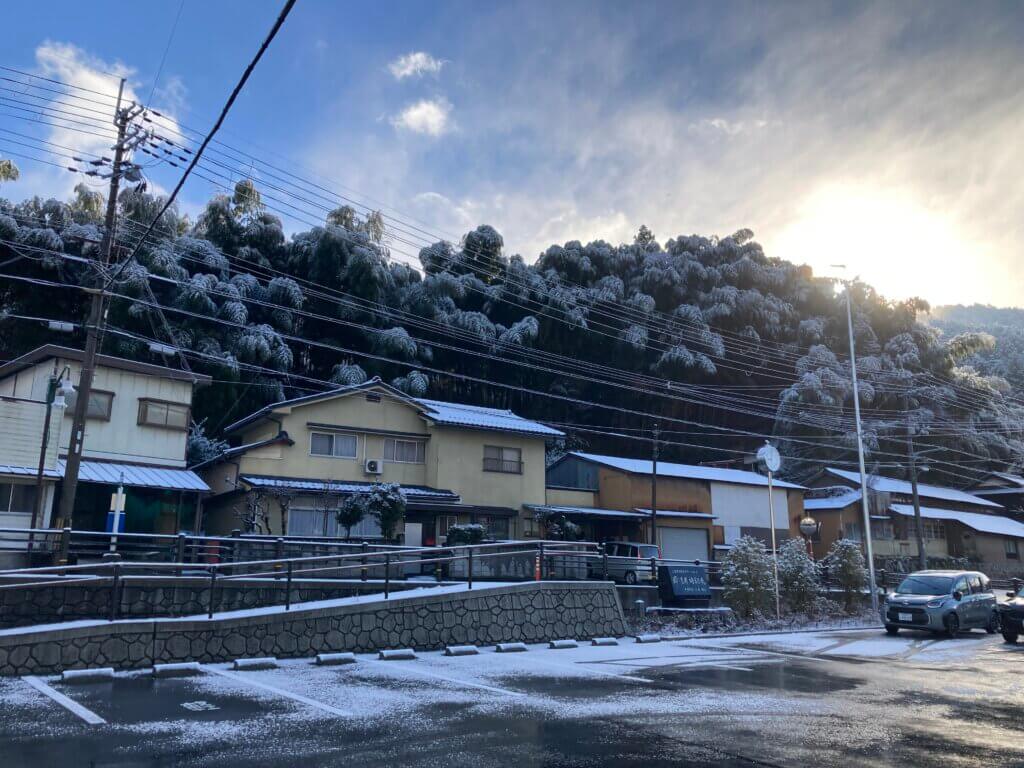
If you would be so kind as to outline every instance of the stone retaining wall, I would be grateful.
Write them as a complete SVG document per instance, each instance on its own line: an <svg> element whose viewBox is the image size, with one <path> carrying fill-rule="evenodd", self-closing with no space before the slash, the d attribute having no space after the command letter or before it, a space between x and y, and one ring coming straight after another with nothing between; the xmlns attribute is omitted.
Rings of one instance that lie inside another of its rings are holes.
<svg viewBox="0 0 1024 768"><path fill-rule="evenodd" d="M53 585L22 584L17 587L0 590L0 629L83 619L109 619L113 589L109 578L92 581ZM188 616L206 612L209 604L209 578L184 578L126 577L120 581L117 618L147 618ZM241 610L285 603L285 580L260 579L222 580L215 586L215 610L220 611ZM383 591L381 584L354 580L296 580L292 584L292 603L330 599ZM391 588L395 593L418 585L392 580Z"/></svg>
<svg viewBox="0 0 1024 768"><path fill-rule="evenodd" d="M466 590L463 586L429 589L373 601L340 600L335 603L295 606L292 610L218 615L211 619L163 619L81 623L64 627L22 628L0 631L0 675L51 673L69 669L108 666L122 669L145 668L155 663L228 661L243 656L305 657L324 652L350 651L364 652L397 647L413 647L419 650L439 649L450 644L489 644L519 641L530 642L624 634L626 629L613 585L606 583L531 582Z"/></svg>

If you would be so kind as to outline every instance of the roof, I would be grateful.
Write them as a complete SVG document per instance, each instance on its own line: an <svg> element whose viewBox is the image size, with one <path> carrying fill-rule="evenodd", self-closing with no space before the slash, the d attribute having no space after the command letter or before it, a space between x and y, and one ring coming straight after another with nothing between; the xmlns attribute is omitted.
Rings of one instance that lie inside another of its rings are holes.
<svg viewBox="0 0 1024 768"><path fill-rule="evenodd" d="M36 476L39 467L33 467L14 465L0 464L0 476L8 475L27 476ZM44 477L53 479L63 477L57 470L51 468L44 468Z"/></svg>
<svg viewBox="0 0 1024 768"><path fill-rule="evenodd" d="M844 486L832 486L838 488L842 488L844 492L826 497L816 498L804 498L804 510L837 510L842 509L850 505L861 501L861 491L858 489L848 488Z"/></svg>
<svg viewBox="0 0 1024 768"><path fill-rule="evenodd" d="M427 416L437 424L468 427L474 428L558 437L564 436L563 432L540 423L523 418L509 410L423 399L415 400L427 409Z"/></svg>
<svg viewBox="0 0 1024 768"><path fill-rule="evenodd" d="M672 518L701 519L717 519L717 516L710 513L669 510L663 510L659 509L657 512L657 517ZM651 514L651 509L637 508L636 511L648 518Z"/></svg>
<svg viewBox="0 0 1024 768"><path fill-rule="evenodd" d="M190 470L135 465L110 462L82 461L80 465L79 481L115 485L122 483L127 486L189 491L197 491L210 492L210 488L200 477ZM57 470L60 477L64 476L66 462L59 459Z"/></svg>
<svg viewBox="0 0 1024 768"><path fill-rule="evenodd" d="M192 465L190 469L197 470L226 460L258 448L281 443L288 445L294 445L294 441L288 436L286 432L279 432L278 434L270 438L226 449L222 452L214 457Z"/></svg>
<svg viewBox="0 0 1024 768"><path fill-rule="evenodd" d="M1003 481L1004 486L980 487L976 487L972 489L972 493L981 496L1008 495L1015 495L1024 493L1024 477L1008 473L1000 472L990 472L988 477L996 478Z"/></svg>
<svg viewBox="0 0 1024 768"><path fill-rule="evenodd" d="M979 532L1019 538L1024 538L1024 523L1005 517L991 514L967 512L926 507L921 507L921 516L924 518L956 521ZM890 509L897 514L903 516L914 517L914 505L902 504L891 504Z"/></svg>
<svg viewBox="0 0 1024 768"><path fill-rule="evenodd" d="M377 376L365 382L273 403L227 426L224 431L230 433L256 421L279 408L305 404L336 397L344 396L369 389L381 389L389 396L406 403L420 412L423 417L442 425L459 426L471 428L556 437L565 435L560 431L521 417L509 410L414 398L387 384Z"/></svg>
<svg viewBox="0 0 1024 768"><path fill-rule="evenodd" d="M563 514L568 516L627 519L641 521L645 516L638 512L631 511L560 505L525 505L527 509L553 514Z"/></svg>
<svg viewBox="0 0 1024 768"><path fill-rule="evenodd" d="M240 480L253 487L262 488L276 488L298 491L323 492L325 484L325 479L289 478L248 474L240 476ZM454 491L415 485L400 485L401 489L408 501L441 501L460 502L462 498ZM364 481L331 481L330 490L332 494L351 494L365 492L377 484Z"/></svg>
<svg viewBox="0 0 1024 768"><path fill-rule="evenodd" d="M751 471L694 465L680 464L658 461L657 471L658 477L672 477L742 485L767 486L767 477ZM649 460L627 458L578 452L570 452L565 456L574 456L587 461L634 474L651 475L653 463ZM778 488L803 490L803 486L779 480L773 480L773 485Z"/></svg>
<svg viewBox="0 0 1024 768"><path fill-rule="evenodd" d="M210 384L212 380L210 376L148 363L99 354L96 358L97 365L99 366L170 379L190 382L198 386L205 386ZM50 359L57 358L69 359L80 362L84 361L84 351L57 345L44 345L0 366L0 379Z"/></svg>
<svg viewBox="0 0 1024 768"><path fill-rule="evenodd" d="M1002 506L967 492L955 489L918 483L918 493L920 497L929 498L993 508L1002 508ZM908 495L912 495L912 484L908 481L895 479L879 476L870 476L869 481L869 486L876 491ZM829 467L826 471L833 475L855 483L860 483L860 473L837 469Z"/></svg>

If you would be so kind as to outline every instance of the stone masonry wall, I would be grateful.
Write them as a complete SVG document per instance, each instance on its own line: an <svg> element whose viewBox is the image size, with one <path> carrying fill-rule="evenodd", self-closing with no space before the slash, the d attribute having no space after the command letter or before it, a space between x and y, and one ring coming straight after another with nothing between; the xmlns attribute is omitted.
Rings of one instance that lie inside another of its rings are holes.
<svg viewBox="0 0 1024 768"><path fill-rule="evenodd" d="M0 631L0 675L50 673L70 669L104 666L127 669L148 667L153 664L185 661L218 662L245 656L305 657L322 652L351 651L364 652L397 647L413 647L419 650L439 649L449 644L488 644L517 641L529 642L623 634L627 631L612 583L529 582L520 584L451 591L426 590L406 593L385 600L311 607L253 615L219 615L212 619L173 619L131 620Z"/></svg>
<svg viewBox="0 0 1024 768"><path fill-rule="evenodd" d="M104 579L93 582L81 582L62 585L41 585L25 584L0 590L0 629L83 619L109 619L112 588L110 580ZM117 618L148 618L190 616L208 611L209 579L203 578L172 580L146 577L127 577L120 582ZM215 611L229 611L284 604L284 579L219 580L215 589ZM292 587L292 603L338 598L382 590L379 583L350 580L294 580ZM394 580L390 588L397 592L414 586Z"/></svg>

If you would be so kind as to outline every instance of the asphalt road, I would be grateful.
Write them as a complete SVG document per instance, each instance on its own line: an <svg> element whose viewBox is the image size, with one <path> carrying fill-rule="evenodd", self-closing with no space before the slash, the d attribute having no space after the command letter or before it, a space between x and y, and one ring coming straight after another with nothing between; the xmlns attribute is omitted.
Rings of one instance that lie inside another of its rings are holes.
<svg viewBox="0 0 1024 768"><path fill-rule="evenodd" d="M379 661L369 655L346 667L316 667L307 660L289 660L274 670L229 672L227 665L208 665L199 676L156 680L144 673L119 674L114 681L71 684L55 678L0 679L0 765L14 766L518 766L716 766L1024 766L1022 666L1024 649L980 633L949 641L904 633L892 639L877 631L847 631L665 641L641 645L625 639L617 647L556 650L534 645L525 653L449 658L426 652L413 661Z"/></svg>

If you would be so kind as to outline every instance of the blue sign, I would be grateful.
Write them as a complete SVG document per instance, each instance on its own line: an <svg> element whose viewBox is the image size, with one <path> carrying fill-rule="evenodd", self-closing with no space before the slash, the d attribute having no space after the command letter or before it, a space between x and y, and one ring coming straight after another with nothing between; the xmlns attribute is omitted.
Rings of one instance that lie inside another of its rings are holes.
<svg viewBox="0 0 1024 768"><path fill-rule="evenodd" d="M698 565L660 565L658 569L659 592L663 602L670 603L680 601L698 601L705 602L710 601L711 591L706 567Z"/></svg>
<svg viewBox="0 0 1024 768"><path fill-rule="evenodd" d="M118 512L110 511L107 513L105 531L108 533L125 533L125 526L126 516L124 512ZM114 530L114 520L116 516L117 522L117 531Z"/></svg>

